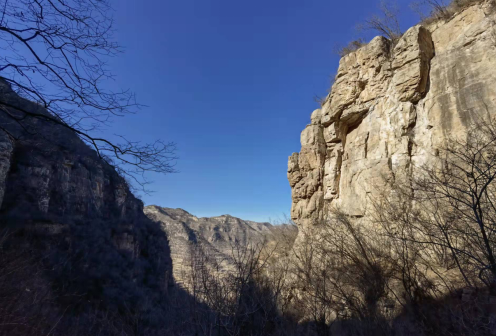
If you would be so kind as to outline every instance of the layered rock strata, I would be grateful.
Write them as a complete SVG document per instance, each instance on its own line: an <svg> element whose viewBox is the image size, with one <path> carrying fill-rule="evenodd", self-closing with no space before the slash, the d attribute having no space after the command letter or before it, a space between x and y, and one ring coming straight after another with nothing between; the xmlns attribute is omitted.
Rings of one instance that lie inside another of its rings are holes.
<svg viewBox="0 0 496 336"><path fill-rule="evenodd" d="M4 80L0 80L0 94L5 105L0 107L0 268L5 271L0 278L2 285L0 296L6 300L7 321L27 321L19 324L34 334L36 326L43 327L41 323L30 322L41 320L52 325L43 333L66 334L72 325L86 325L88 334L112 334L106 321L93 317L99 314L117 314L124 311L129 305L144 318L152 316L146 305L153 305L156 310L163 309L173 283L170 250L167 237L158 223L151 221L143 212L143 203L132 194L126 181L115 169L104 161L69 129L41 118L31 118L22 111L48 116L47 111L37 104L19 97ZM23 118L22 127L8 114ZM7 323L1 328L5 334L12 323ZM13 298L12 293L24 293ZM70 308L71 314L64 314Z"/></svg>
<svg viewBox="0 0 496 336"><path fill-rule="evenodd" d="M322 107L311 114L311 122L301 133L301 152L290 155L288 165L288 178L292 191L292 203L291 218L303 227L315 224L325 215L329 206L335 206L350 216L363 217L375 192L384 186L387 181L412 172L412 167L434 164L438 148L449 136L463 136L474 120L482 114L496 116L496 38L495 15L489 2L483 2L466 9L447 22L438 22L427 27L420 25L410 28L394 47L385 37L376 37L367 45L343 57L330 93Z"/></svg>
<svg viewBox="0 0 496 336"><path fill-rule="evenodd" d="M286 238L293 240L297 232L295 225L274 225L246 220L228 215L213 217L197 217L182 209L173 209L153 205L145 207L145 213L152 219L161 223L170 240L171 250L175 280L187 288L191 270L193 249L200 248L220 266L219 271L224 272L228 271L233 264L233 255L238 247L258 249L263 244L270 250Z"/></svg>

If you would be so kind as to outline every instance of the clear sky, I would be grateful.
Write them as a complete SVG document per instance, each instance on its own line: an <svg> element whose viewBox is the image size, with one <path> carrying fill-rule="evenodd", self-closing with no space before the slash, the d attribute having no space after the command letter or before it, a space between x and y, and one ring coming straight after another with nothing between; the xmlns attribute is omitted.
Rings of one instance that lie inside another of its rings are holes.
<svg viewBox="0 0 496 336"><path fill-rule="evenodd" d="M250 220L265 221L290 213L291 192L286 176L288 156L300 150L299 135L309 121L311 112L319 106L313 99L315 95L326 96L331 76L337 69L339 57L332 52L336 44L344 44L360 35L353 29L357 23L377 11L379 0L247 0L115 0L116 39L127 49L125 53L112 60L110 64L120 86L134 91L140 103L147 105L139 114L117 120L112 130L133 140L150 141L159 138L177 143L179 160L176 167L180 172L164 176L152 175L154 194L141 196L146 205L154 204L167 207L180 207L198 216L212 216L228 214ZM400 0L402 26L406 29L418 20L407 6L408 0Z"/></svg>

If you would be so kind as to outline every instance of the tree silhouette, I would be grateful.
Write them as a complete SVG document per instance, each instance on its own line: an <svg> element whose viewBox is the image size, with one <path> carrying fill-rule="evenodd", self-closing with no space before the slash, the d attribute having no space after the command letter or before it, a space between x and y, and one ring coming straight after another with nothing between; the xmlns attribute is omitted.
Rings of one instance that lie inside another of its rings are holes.
<svg viewBox="0 0 496 336"><path fill-rule="evenodd" d="M123 51L113 38L113 25L112 10L108 0L2 0L0 7L0 77L21 97L37 103L38 108L27 107L7 94L0 95L0 114L30 133L36 133L37 120L63 126L77 134L81 139L96 151L100 158L116 168L121 174L128 177L144 189L147 181L143 174L147 172L170 173L174 171L175 147L173 143L166 143L161 140L150 143L133 142L120 135L116 141L98 136L96 132L111 123L113 118L135 113L142 107L135 101L133 93L126 91L114 91L110 82L114 77L107 67L107 61ZM14 138L19 137L0 124L1 129Z"/></svg>

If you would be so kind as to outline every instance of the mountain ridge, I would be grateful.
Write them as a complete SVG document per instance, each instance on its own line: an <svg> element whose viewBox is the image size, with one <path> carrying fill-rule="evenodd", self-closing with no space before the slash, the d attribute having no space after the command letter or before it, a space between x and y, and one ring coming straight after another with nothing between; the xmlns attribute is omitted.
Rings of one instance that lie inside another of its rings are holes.
<svg viewBox="0 0 496 336"><path fill-rule="evenodd" d="M187 280L191 265L191 248L201 248L216 259L221 265L222 271L226 271L232 264L232 249L238 246L244 247L255 246L262 244L276 244L282 231L289 234L297 232L296 226L287 224L273 225L267 222L258 222L245 220L229 215L224 215L212 217L197 217L183 209L162 207L155 205L149 205L144 208L144 212L151 219L161 223L162 227L167 234L171 248L171 253L173 265L173 273L176 280L181 283Z"/></svg>

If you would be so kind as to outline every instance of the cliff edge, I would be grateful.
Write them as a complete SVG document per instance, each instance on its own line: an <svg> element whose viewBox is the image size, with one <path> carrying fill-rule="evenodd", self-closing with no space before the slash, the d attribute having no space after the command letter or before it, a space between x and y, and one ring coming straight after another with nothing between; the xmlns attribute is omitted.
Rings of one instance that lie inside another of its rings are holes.
<svg viewBox="0 0 496 336"><path fill-rule="evenodd" d="M418 25L408 29L394 47L385 37L376 37L367 45L343 57L330 93L321 107L311 114L311 123L301 132L301 152L290 155L288 165L288 178L292 191L292 204L291 217L302 227L314 224L326 214L328 207L334 206L352 217L363 217L375 192L385 187L388 181L412 173L413 167L435 164L438 148L449 136L463 136L472 123L481 115L496 116L496 17L490 2L482 1L463 10L446 22L436 22L427 26Z"/></svg>
<svg viewBox="0 0 496 336"><path fill-rule="evenodd" d="M158 224L147 218L143 212L143 203L132 194L127 183L114 168L102 160L69 129L38 117L32 119L13 107L0 106L3 111L23 119L22 126L0 111L0 270L0 295L2 302L0 309L0 333L6 335L131 334L136 327L132 322L135 316L140 318L140 330L151 335L157 327L156 321L166 319L168 288L173 285L171 256L167 237ZM25 111L43 115L48 114L41 106L18 96L5 81L0 79L0 93L2 100Z"/></svg>

